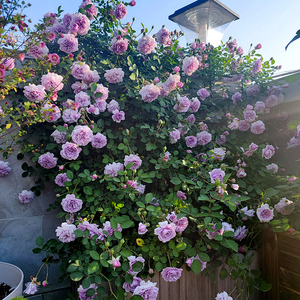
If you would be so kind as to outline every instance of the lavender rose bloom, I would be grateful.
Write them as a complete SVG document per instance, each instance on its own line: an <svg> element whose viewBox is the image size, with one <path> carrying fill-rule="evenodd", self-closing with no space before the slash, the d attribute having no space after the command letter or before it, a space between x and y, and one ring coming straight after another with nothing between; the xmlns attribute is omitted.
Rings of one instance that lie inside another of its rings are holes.
<svg viewBox="0 0 300 300"><path fill-rule="evenodd" d="M198 142L197 138L194 136L189 136L185 138L187 147L192 148L196 146L197 146Z"/></svg>
<svg viewBox="0 0 300 300"><path fill-rule="evenodd" d="M233 300L233 298L228 295L227 292L223 291L225 292L219 293L218 293L215 299L216 300Z"/></svg>
<svg viewBox="0 0 300 300"><path fill-rule="evenodd" d="M55 73L53 73L49 72L49 73L42 76L41 81L43 87L48 91L51 91L49 90L53 89L53 91L57 91L62 90L64 85L63 82L63 78L62 76Z"/></svg>
<svg viewBox="0 0 300 300"><path fill-rule="evenodd" d="M174 222L172 223L174 223L176 227L175 226L175 231L181 234L187 227L188 225L188 219L186 217L182 217L182 218L174 220Z"/></svg>
<svg viewBox="0 0 300 300"><path fill-rule="evenodd" d="M73 110L73 109L68 108L64 110L62 117L64 121L64 122L69 124L77 122L78 120L81 116L81 115L77 110Z"/></svg>
<svg viewBox="0 0 300 300"><path fill-rule="evenodd" d="M144 267L145 259L143 257L139 256L138 257L134 256L130 256L127 258L129 262L129 270L127 272L132 275L136 275L140 272L137 272L132 270L132 266L137 262L141 262L143 265Z"/></svg>
<svg viewBox="0 0 300 300"><path fill-rule="evenodd" d="M174 223L169 224L167 221L163 221L165 222L159 222L159 227L154 230L154 234L158 236L158 239L164 243L168 242L169 241L176 236L176 227Z"/></svg>
<svg viewBox="0 0 300 300"><path fill-rule="evenodd" d="M146 225L142 223L139 223L138 232L138 234L142 235L146 233L148 230Z"/></svg>
<svg viewBox="0 0 300 300"><path fill-rule="evenodd" d="M118 123L120 123L120 122L125 120L125 115L124 111L121 111L115 110L113 113L112 119L114 119L112 120Z"/></svg>
<svg viewBox="0 0 300 300"><path fill-rule="evenodd" d="M29 85L24 87L24 94L27 99L33 102L38 102L42 101L45 97L46 96L45 89L42 85L38 85L30 84Z"/></svg>
<svg viewBox="0 0 300 300"><path fill-rule="evenodd" d="M90 285L87 289L83 289L83 287L81 284L78 288L77 291L79 295L79 299L82 300L91 300L95 298L97 294L96 289L97 291L97 287L94 283ZM93 289L95 290L95 294L93 296L89 297L86 294L86 293L89 289Z"/></svg>
<svg viewBox="0 0 300 300"><path fill-rule="evenodd" d="M90 239L95 235L99 236L97 238L98 241L98 239L102 241L104 240L104 234L102 229L101 228L100 230L98 225L93 223L89 223L88 221L81 222L83 223L78 224L77 228L83 232L86 230L90 231L89 232L89 234L88 238Z"/></svg>
<svg viewBox="0 0 300 300"><path fill-rule="evenodd" d="M264 132L265 128L265 124L260 120L258 121L257 121L251 124L251 132L255 134L260 134Z"/></svg>
<svg viewBox="0 0 300 300"><path fill-rule="evenodd" d="M250 124L244 120L240 120L239 124L238 126L239 130L244 132L248 130L250 128Z"/></svg>
<svg viewBox="0 0 300 300"><path fill-rule="evenodd" d="M190 56L192 57L185 57L183 60L182 66L182 70L185 74L189 76L193 74L198 68L199 67L199 63L198 59L194 56Z"/></svg>
<svg viewBox="0 0 300 300"><path fill-rule="evenodd" d="M108 82L113 84L123 82L124 72L122 69L123 68L112 68L114 69L106 70L104 76Z"/></svg>
<svg viewBox="0 0 300 300"><path fill-rule="evenodd" d="M90 142L92 141L93 137L93 133L91 129L87 126L86 125L82 126L83 125L77 125L73 130L71 135L73 142L80 146L85 146Z"/></svg>
<svg viewBox="0 0 300 300"><path fill-rule="evenodd" d="M172 131L169 133L170 141L172 144L177 142L180 138L180 131L178 129L174 129L176 130Z"/></svg>
<svg viewBox="0 0 300 300"><path fill-rule="evenodd" d="M106 165L104 169L104 173L105 175L109 175L110 177L114 177L118 176L118 171L123 171L124 169L124 167L122 163L118 163L114 162L113 163Z"/></svg>
<svg viewBox="0 0 300 300"><path fill-rule="evenodd" d="M246 237L247 235L247 231L246 226L239 226L234 233L234 239L240 241Z"/></svg>
<svg viewBox="0 0 300 300"><path fill-rule="evenodd" d="M191 101L189 109L193 112L197 112L199 109L201 105L201 102L198 100L199 99L195 97L191 99Z"/></svg>
<svg viewBox="0 0 300 300"><path fill-rule="evenodd" d="M18 197L20 202L24 204L26 204L32 201L33 197L34 197L34 193L32 191L24 190L21 192L20 192Z"/></svg>
<svg viewBox="0 0 300 300"><path fill-rule="evenodd" d="M125 18L127 14L127 10L126 6L122 3L121 3L117 5L115 9L114 14L117 20L123 19Z"/></svg>
<svg viewBox="0 0 300 300"><path fill-rule="evenodd" d="M55 179L55 183L61 187L65 187L64 183L68 181L72 181L67 177L67 174L65 173L61 173L57 175Z"/></svg>
<svg viewBox="0 0 300 300"><path fill-rule="evenodd" d="M133 170L136 170L137 169L141 166L142 162L142 160L136 155L130 154L129 156L127 155L125 156L124 161L124 166L125 166L130 163L133 163L133 166L129 169Z"/></svg>
<svg viewBox="0 0 300 300"><path fill-rule="evenodd" d="M210 172L209 173L211 179L211 183L215 183L218 178L222 183L223 181L223 179L225 175L225 173L222 169L218 168L219 169L214 169Z"/></svg>
<svg viewBox="0 0 300 300"><path fill-rule="evenodd" d="M64 33L63 38L59 38L57 42L60 46L60 50L64 52L69 54L73 52L78 51L78 39L72 34L65 34Z"/></svg>
<svg viewBox="0 0 300 300"><path fill-rule="evenodd" d="M108 112L112 113L116 110L118 110L119 112L120 106L119 108L119 104L116 100L112 100L107 104L107 108Z"/></svg>
<svg viewBox="0 0 300 300"><path fill-rule="evenodd" d="M145 55L149 54L154 50L155 46L155 40L152 36L148 35L146 35L144 36L138 40L138 45L137 50L141 53Z"/></svg>
<svg viewBox="0 0 300 300"><path fill-rule="evenodd" d="M73 194L68 194L62 201L61 203L62 207L65 212L74 213L79 211L82 207L83 202L82 201L81 199L77 199L75 195Z"/></svg>
<svg viewBox="0 0 300 300"><path fill-rule="evenodd" d="M139 92L139 93L142 97L142 100L148 103L149 103L157 99L160 93L160 89L159 87L154 85L155 84L151 84L143 87Z"/></svg>
<svg viewBox="0 0 300 300"><path fill-rule="evenodd" d="M67 139L65 137L67 133L65 132L60 132L57 130L55 130L51 135L56 143L66 143L67 141Z"/></svg>
<svg viewBox="0 0 300 300"><path fill-rule="evenodd" d="M111 47L110 45L109 50L118 55L121 55L125 53L128 47L128 40L123 38L118 39L115 37L114 37L111 42Z"/></svg>
<svg viewBox="0 0 300 300"><path fill-rule="evenodd" d="M256 112L253 110L247 110L245 111L244 112L244 117L245 121L248 121L246 122L251 123L255 121L256 117Z"/></svg>
<svg viewBox="0 0 300 300"><path fill-rule="evenodd" d="M90 28L90 21L86 15L79 13L72 15L72 20L70 24L70 27L76 28L76 32L80 35L84 35L87 34Z"/></svg>
<svg viewBox="0 0 300 300"><path fill-rule="evenodd" d="M76 230L76 226L73 224L69 224L65 222L63 222L60 227L59 225L56 230L56 235L60 241L64 243L68 243L75 240L76 237L75 236L74 231Z"/></svg>
<svg viewBox="0 0 300 300"><path fill-rule="evenodd" d="M95 135L94 135L91 143L93 147L99 149L105 147L107 144L107 140L106 136L102 135L104 134L98 133Z"/></svg>
<svg viewBox="0 0 300 300"><path fill-rule="evenodd" d="M161 273L163 279L167 282L174 282L178 280L181 276L183 269L181 269L173 267L168 267L164 269L163 269Z"/></svg>
<svg viewBox="0 0 300 300"><path fill-rule="evenodd" d="M6 176L10 173L11 169L9 165L9 162L0 161L0 177Z"/></svg>
<svg viewBox="0 0 300 300"><path fill-rule="evenodd" d="M43 154L39 157L38 162L42 167L46 169L50 169L54 168L57 164L57 160L58 160L54 155L53 153L48 152L44 154Z"/></svg>
<svg viewBox="0 0 300 300"><path fill-rule="evenodd" d="M60 151L60 155L64 158L68 160L76 160L78 157L82 149L76 144L74 143L66 142L66 143L62 145L62 150Z"/></svg>
<svg viewBox="0 0 300 300"><path fill-rule="evenodd" d="M257 208L256 213L259 220L263 222L268 222L273 219L274 215L273 209L270 209L269 205L268 204L264 204Z"/></svg>
<svg viewBox="0 0 300 300"><path fill-rule="evenodd" d="M123 288L127 293L130 292L134 292L135 288L139 286L141 281L142 281L142 279L138 277L134 276L133 279L132 283L130 284L126 282L124 282L123 287Z"/></svg>
<svg viewBox="0 0 300 300"><path fill-rule="evenodd" d="M266 159L269 159L275 154L275 150L274 146L270 145L267 145L262 151L262 157Z"/></svg>
<svg viewBox="0 0 300 300"><path fill-rule="evenodd" d="M197 133L196 137L197 137L198 144L203 146L207 144L211 141L212 137L212 135L206 131L201 131L203 132Z"/></svg>
<svg viewBox="0 0 300 300"><path fill-rule="evenodd" d="M183 200L186 200L187 198L184 192L180 191L177 191L177 197Z"/></svg>
<svg viewBox="0 0 300 300"><path fill-rule="evenodd" d="M156 300L157 298L159 289L156 286L157 282L153 283L149 281L146 282L142 280L140 283L140 285L136 287L133 293L133 295L140 295L145 300Z"/></svg>
<svg viewBox="0 0 300 300"><path fill-rule="evenodd" d="M210 93L204 88L202 88L197 91L197 95L199 96L201 100L205 100L206 98L210 96Z"/></svg>
<svg viewBox="0 0 300 300"><path fill-rule="evenodd" d="M274 209L275 208L277 212L281 213L283 215L288 215L292 213L295 208L293 201L289 200L285 197L284 196L278 203L274 205Z"/></svg>

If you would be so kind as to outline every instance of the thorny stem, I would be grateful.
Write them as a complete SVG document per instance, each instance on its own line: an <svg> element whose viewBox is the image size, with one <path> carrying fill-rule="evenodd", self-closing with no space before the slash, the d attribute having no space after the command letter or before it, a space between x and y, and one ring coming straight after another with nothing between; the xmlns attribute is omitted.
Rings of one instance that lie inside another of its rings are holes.
<svg viewBox="0 0 300 300"><path fill-rule="evenodd" d="M118 299L116 295L114 293L112 289L110 281L106 276L101 273L99 274L104 277L107 281L108 282L111 294L116 298L114 299Z"/></svg>

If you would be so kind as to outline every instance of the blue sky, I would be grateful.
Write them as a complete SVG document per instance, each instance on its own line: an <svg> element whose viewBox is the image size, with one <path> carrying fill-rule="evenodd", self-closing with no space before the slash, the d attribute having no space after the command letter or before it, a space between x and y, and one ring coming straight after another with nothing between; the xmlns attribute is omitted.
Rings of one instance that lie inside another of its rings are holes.
<svg viewBox="0 0 300 300"><path fill-rule="evenodd" d="M261 42L262 46L260 52L266 60L272 57L276 60L276 65L283 65L282 72L300 69L300 39L291 44L286 52L284 49L287 43L294 37L295 33L300 27L299 10L300 12L300 0L287 0L284 4L282 0L219 0L225 5L235 12L240 16L239 20L233 22L228 28L222 40L227 41L228 37L233 36L246 53L251 43L255 45ZM168 20L168 16L172 14L177 10L193 2L193 0L136 0L137 6L128 8L128 16L122 21L130 23L134 16L136 19L134 28L139 29L141 21L147 27L156 26L152 33L156 33L164 24L170 31L175 29L180 30L178 25ZM32 5L26 12L29 17L35 22L42 18L43 14L47 12L56 12L59 5L64 9L64 13L69 13L76 12L82 0L53 0L49 1L35 0L29 0ZM181 44L185 44L185 40L182 40Z"/></svg>

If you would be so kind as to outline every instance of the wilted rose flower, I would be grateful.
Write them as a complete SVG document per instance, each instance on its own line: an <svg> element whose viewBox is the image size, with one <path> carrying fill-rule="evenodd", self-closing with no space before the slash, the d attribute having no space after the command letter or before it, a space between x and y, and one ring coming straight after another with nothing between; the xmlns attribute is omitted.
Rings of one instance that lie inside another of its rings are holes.
<svg viewBox="0 0 300 300"><path fill-rule="evenodd" d="M20 202L24 204L26 203L26 204L32 201L33 197L34 197L34 193L32 191L24 190L21 192L20 192L18 197Z"/></svg>
<svg viewBox="0 0 300 300"><path fill-rule="evenodd" d="M7 176L10 172L11 171L11 167L9 166L9 162L0 161L0 177Z"/></svg>
<svg viewBox="0 0 300 300"><path fill-rule="evenodd" d="M283 215L288 215L292 213L295 208L293 201L289 200L285 197L284 196L278 203L274 205L274 209L275 208L277 212L281 213Z"/></svg>

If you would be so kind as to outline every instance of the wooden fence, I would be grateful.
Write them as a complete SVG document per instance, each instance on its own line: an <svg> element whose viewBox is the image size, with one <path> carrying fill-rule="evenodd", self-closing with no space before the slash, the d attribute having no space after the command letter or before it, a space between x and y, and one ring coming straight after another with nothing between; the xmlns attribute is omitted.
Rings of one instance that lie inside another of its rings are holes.
<svg viewBox="0 0 300 300"><path fill-rule="evenodd" d="M262 242L262 250L260 254L260 268L265 275L265 279L273 285L273 287L265 296L264 300L300 300L300 235L291 235L289 232L276 234L271 231L263 231Z"/></svg>

